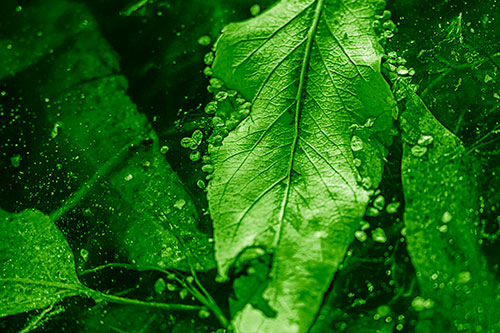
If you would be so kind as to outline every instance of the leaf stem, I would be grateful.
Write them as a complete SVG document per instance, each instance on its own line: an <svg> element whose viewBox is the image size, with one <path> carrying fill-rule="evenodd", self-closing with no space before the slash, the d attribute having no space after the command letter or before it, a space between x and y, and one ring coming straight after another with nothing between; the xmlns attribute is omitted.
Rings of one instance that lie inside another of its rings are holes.
<svg viewBox="0 0 500 333"><path fill-rule="evenodd" d="M108 294L95 290L89 288L82 285L49 281L38 281L22 278L0 278L0 282L9 282L29 284L75 291L74 295L78 295L88 297L94 299L95 302L106 301L118 304L132 305L156 308L167 310L178 310L183 311L200 310L204 307L184 304L172 304L156 302L151 302L117 296Z"/></svg>
<svg viewBox="0 0 500 333"><path fill-rule="evenodd" d="M208 292L202 285L199 280L191 265L190 268L194 281L201 292L189 282L188 283L177 277L176 273L153 266L140 266L124 263L110 263L82 271L79 275L82 275L94 272L108 268L121 268L139 271L156 271L164 274L168 277L179 283L183 287L187 289L197 300L212 312L224 328L228 328L230 324L224 314L215 301Z"/></svg>
<svg viewBox="0 0 500 333"><path fill-rule="evenodd" d="M64 202L62 206L57 209L49 215L51 221L54 222L58 220L63 216L75 208L88 194L91 190L102 178L110 173L125 157L130 148L144 141L144 137L141 136L128 143L114 156L109 159L103 166L98 169L90 179L86 182Z"/></svg>

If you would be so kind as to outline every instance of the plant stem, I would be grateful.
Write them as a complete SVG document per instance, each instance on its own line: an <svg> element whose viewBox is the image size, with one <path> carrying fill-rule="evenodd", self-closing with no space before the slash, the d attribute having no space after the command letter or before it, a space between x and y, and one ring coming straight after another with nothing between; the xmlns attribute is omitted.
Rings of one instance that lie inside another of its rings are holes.
<svg viewBox="0 0 500 333"><path fill-rule="evenodd" d="M112 157L96 171L94 175L86 182L64 202L62 206L57 209L49 215L51 221L54 222L58 220L77 206L88 194L91 190L102 178L110 173L126 156L130 148L138 144L144 140L142 136L125 145L116 155Z"/></svg>
<svg viewBox="0 0 500 333"><path fill-rule="evenodd" d="M178 278L176 274L160 268L152 266L137 266L132 264L120 263L110 263L82 271L80 275L96 272L103 269L110 268L121 268L139 271L148 271L148 270L160 272L168 276L174 275L173 279L186 289L202 304L212 312L224 328L229 328L229 322L215 301L202 285L198 279L191 265L190 264L191 273L197 286L201 291L201 292L197 289L191 283L187 283L179 278Z"/></svg>
<svg viewBox="0 0 500 333"><path fill-rule="evenodd" d="M85 296L93 299L97 302L103 301L107 301L111 303L149 307L167 310L176 310L183 311L200 310L204 307L184 304L172 304L156 302L151 302L117 296L108 294L95 290L89 288L82 285L48 281L37 281L29 279L19 278L1 278L0 282L15 282L56 288L73 291L75 295Z"/></svg>

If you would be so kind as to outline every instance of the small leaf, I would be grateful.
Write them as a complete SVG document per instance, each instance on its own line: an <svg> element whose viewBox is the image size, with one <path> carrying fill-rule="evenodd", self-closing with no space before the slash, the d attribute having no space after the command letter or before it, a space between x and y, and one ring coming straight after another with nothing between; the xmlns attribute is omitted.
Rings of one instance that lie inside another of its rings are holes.
<svg viewBox="0 0 500 333"><path fill-rule="evenodd" d="M73 254L62 234L47 216L38 211L26 210L17 214L10 214L0 209L0 317L21 313L50 306L66 297L81 294L82 287L76 275Z"/></svg>
<svg viewBox="0 0 500 333"><path fill-rule="evenodd" d="M238 331L306 331L312 322L327 288L351 241L372 192L381 179L386 148L391 142L393 97L379 70L381 53L371 25L379 1L301 1L283 0L262 15L248 21L227 25L217 43L213 70L214 76L223 80L229 89L236 89L252 102L251 114L224 139L222 146L210 150L216 172L208 188L209 209L214 222L216 253L220 274L225 277L237 258L249 248L260 247L273 254L270 282L263 296L277 313L276 318L269 318L249 304L233 321Z"/></svg>
<svg viewBox="0 0 500 333"><path fill-rule="evenodd" d="M462 143L457 137L438 122L417 95L410 92L406 104L406 109L402 114L402 136L404 141L402 165L402 177L405 200L404 220L410 258L416 270L422 296L414 301L414 308L422 311L418 326L419 331L476 331L480 330L495 331L500 330L500 301L498 297L498 285L490 274L478 243L477 231L479 204L478 184L475 176L480 174L478 163L466 151ZM414 147L427 143L428 150L424 155L414 153Z"/></svg>

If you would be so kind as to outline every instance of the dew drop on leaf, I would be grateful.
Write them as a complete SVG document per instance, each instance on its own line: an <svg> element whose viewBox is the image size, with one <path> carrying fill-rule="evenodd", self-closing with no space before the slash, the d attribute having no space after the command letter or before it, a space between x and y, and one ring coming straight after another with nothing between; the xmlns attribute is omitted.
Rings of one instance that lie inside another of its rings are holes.
<svg viewBox="0 0 500 333"><path fill-rule="evenodd" d="M383 229L379 228L377 228L372 231L372 239L376 242L380 243L384 243L387 241L387 237Z"/></svg>
<svg viewBox="0 0 500 333"><path fill-rule="evenodd" d="M160 148L160 152L161 154L165 154L169 151L169 147L165 145L166 146L163 146Z"/></svg>
<svg viewBox="0 0 500 333"><path fill-rule="evenodd" d="M223 82L220 80L216 78L211 78L209 81L211 87L216 88L214 89L219 89L223 87Z"/></svg>
<svg viewBox="0 0 500 333"><path fill-rule="evenodd" d="M206 318L208 318L210 316L210 312L206 309L202 309L198 312L198 316L203 319Z"/></svg>
<svg viewBox="0 0 500 333"><path fill-rule="evenodd" d="M200 160L201 156L200 152L198 150L194 150L190 153L189 157L191 161L196 162Z"/></svg>
<svg viewBox="0 0 500 333"><path fill-rule="evenodd" d="M422 135L418 140L417 144L421 146L427 146L433 143L433 137L429 135Z"/></svg>
<svg viewBox="0 0 500 333"><path fill-rule="evenodd" d="M11 164L14 168L18 168L20 165L21 160L21 156L19 154L15 154L17 155L12 156L10 160L11 160Z"/></svg>
<svg viewBox="0 0 500 333"><path fill-rule="evenodd" d="M192 140L199 144L200 144L203 138L203 134L201 130L195 130L192 135Z"/></svg>
<svg viewBox="0 0 500 333"><path fill-rule="evenodd" d="M185 137L181 139L180 143L182 147L186 148L190 148L191 145L193 140L189 137Z"/></svg>
<svg viewBox="0 0 500 333"><path fill-rule="evenodd" d="M377 196L373 203L373 206L378 209L381 210L383 210L385 206L385 200L384 196L380 195L378 196Z"/></svg>
<svg viewBox="0 0 500 333"><path fill-rule="evenodd" d="M364 242L366 241L368 237L366 233L363 231L356 231L355 234L356 239L360 242Z"/></svg>
<svg viewBox="0 0 500 333"><path fill-rule="evenodd" d="M210 114L214 114L217 110L217 102L213 101L211 102L210 102L206 105L205 110L204 108L205 113Z"/></svg>
<svg viewBox="0 0 500 333"><path fill-rule="evenodd" d="M359 151L363 149L363 142L358 136L354 135L351 139L351 149L354 151Z"/></svg>
<svg viewBox="0 0 500 333"><path fill-rule="evenodd" d="M250 12L252 16L256 16L260 14L261 10L261 8L259 4L255 4L250 7Z"/></svg>
<svg viewBox="0 0 500 333"><path fill-rule="evenodd" d="M158 278L155 283L154 285L154 289L157 294L162 294L166 289L167 284L163 278Z"/></svg>
<svg viewBox="0 0 500 333"><path fill-rule="evenodd" d="M219 102L222 102L228 98L228 93L225 91L220 91L215 95L215 99Z"/></svg>
<svg viewBox="0 0 500 333"><path fill-rule="evenodd" d="M206 164L202 166L202 171L206 173L213 173L214 169L213 165L209 164Z"/></svg>
<svg viewBox="0 0 500 333"><path fill-rule="evenodd" d="M451 221L453 217L447 210L442 216L441 220L443 223L447 223L451 222Z"/></svg>
<svg viewBox="0 0 500 333"><path fill-rule="evenodd" d="M88 261L89 251L87 249L83 248L80 251L80 255L84 262L87 262Z"/></svg>
<svg viewBox="0 0 500 333"><path fill-rule="evenodd" d="M423 146L417 145L416 145L412 147L411 150L412 155L416 157L420 157L424 156L427 152L428 148Z"/></svg>
<svg viewBox="0 0 500 333"><path fill-rule="evenodd" d="M197 43L203 46L206 46L210 45L211 41L211 40L210 36L206 35L199 37L197 42L199 42Z"/></svg>
<svg viewBox="0 0 500 333"><path fill-rule="evenodd" d="M215 117L212 119L212 123L214 127L221 127L225 125L223 119L219 117Z"/></svg>
<svg viewBox="0 0 500 333"><path fill-rule="evenodd" d="M203 189L207 188L206 187L206 186L205 182L201 179L199 180L198 180L196 184L197 184L198 188Z"/></svg>
<svg viewBox="0 0 500 333"><path fill-rule="evenodd" d="M210 65L213 63L214 59L214 53L212 52L208 52L210 53L205 54L204 59L204 63L209 66Z"/></svg>
<svg viewBox="0 0 500 333"><path fill-rule="evenodd" d="M397 212L400 205L400 203L398 202L392 202L388 204L386 208L386 212L390 214L393 214Z"/></svg>

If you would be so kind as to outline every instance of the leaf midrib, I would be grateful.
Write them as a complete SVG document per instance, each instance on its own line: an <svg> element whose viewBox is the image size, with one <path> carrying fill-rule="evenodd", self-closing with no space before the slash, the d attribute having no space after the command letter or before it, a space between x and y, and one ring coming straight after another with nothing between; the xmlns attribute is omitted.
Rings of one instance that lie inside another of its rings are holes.
<svg viewBox="0 0 500 333"><path fill-rule="evenodd" d="M300 124L300 120L302 109L302 95L305 87L306 75L308 70L311 52L314 39L319 23L324 3L324 0L318 0L315 10L313 20L307 36L306 47L302 63L300 75L299 84L295 101L294 130L293 142L292 142L286 178L286 187L279 214L278 219L277 231L274 238L273 247L277 248L281 239L284 225L284 219L292 182L293 167L299 139Z"/></svg>

